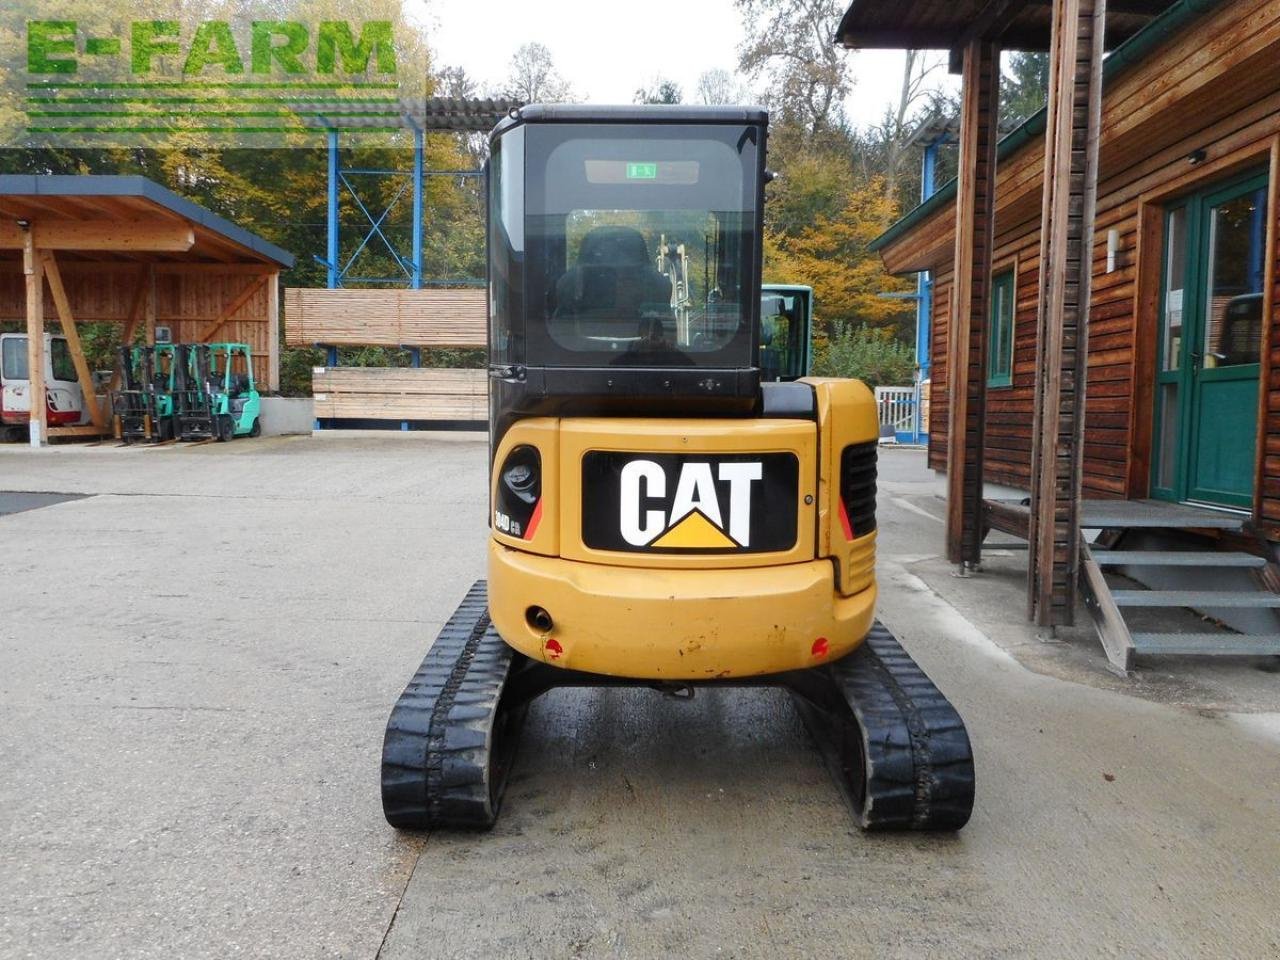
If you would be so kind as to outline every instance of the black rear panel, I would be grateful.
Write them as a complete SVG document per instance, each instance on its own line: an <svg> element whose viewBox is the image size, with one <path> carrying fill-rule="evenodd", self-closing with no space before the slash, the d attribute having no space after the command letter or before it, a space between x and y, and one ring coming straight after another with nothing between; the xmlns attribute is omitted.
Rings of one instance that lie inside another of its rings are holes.
<svg viewBox="0 0 1280 960"><path fill-rule="evenodd" d="M870 442L846 446L841 455L840 480L840 495L849 520L851 531L856 538L876 530L876 482L878 442Z"/></svg>

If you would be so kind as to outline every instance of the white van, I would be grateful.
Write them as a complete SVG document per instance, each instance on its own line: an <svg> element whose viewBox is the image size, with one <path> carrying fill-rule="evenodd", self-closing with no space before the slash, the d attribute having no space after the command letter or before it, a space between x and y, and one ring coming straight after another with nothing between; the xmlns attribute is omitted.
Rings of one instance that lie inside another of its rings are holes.
<svg viewBox="0 0 1280 960"><path fill-rule="evenodd" d="M28 339L25 333L0 333L0 437L12 440L23 439L27 435L31 406L28 360ZM76 425L89 420L66 337L45 334L45 370L47 421L49 426Z"/></svg>

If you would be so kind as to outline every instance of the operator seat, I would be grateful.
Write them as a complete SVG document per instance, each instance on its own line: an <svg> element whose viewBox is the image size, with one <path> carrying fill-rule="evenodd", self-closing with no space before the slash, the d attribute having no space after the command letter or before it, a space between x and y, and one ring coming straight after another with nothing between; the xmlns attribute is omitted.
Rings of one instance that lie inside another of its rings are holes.
<svg viewBox="0 0 1280 960"><path fill-rule="evenodd" d="M669 315L672 288L669 280L651 264L643 235L635 228L617 225L604 225L593 228L582 239L577 263L557 280L555 318L574 320L574 332L580 336L634 338L640 335L639 322L645 315Z"/></svg>

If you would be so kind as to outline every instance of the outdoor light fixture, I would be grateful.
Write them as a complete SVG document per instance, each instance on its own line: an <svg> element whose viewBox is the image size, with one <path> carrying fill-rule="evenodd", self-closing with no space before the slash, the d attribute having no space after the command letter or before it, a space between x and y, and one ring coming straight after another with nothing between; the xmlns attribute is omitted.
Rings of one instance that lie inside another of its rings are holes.
<svg viewBox="0 0 1280 960"><path fill-rule="evenodd" d="M1193 166L1202 163L1207 157L1206 149L1200 148L1189 154L1187 158L1188 162Z"/></svg>
<svg viewBox="0 0 1280 960"><path fill-rule="evenodd" d="M1117 256L1120 245L1120 234L1119 230L1115 228L1111 228L1107 234L1107 249L1106 272L1110 273L1115 271L1117 264Z"/></svg>

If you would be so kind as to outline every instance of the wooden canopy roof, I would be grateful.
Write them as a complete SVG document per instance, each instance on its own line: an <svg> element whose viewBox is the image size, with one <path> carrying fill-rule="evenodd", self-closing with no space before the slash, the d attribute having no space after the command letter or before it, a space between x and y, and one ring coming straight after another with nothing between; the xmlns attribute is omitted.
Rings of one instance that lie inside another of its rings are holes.
<svg viewBox="0 0 1280 960"><path fill-rule="evenodd" d="M1046 0L852 0L838 27L835 41L848 48L931 49L959 50L970 39L998 40L1005 49L1048 50L1053 6ZM1109 49L1130 38L1173 4L1172 0L1108 0L1106 43Z"/></svg>
<svg viewBox="0 0 1280 960"><path fill-rule="evenodd" d="M38 248L58 251L60 259L104 261L171 261L222 264L251 263L289 269L295 258L288 252L146 178L120 175L0 175L0 259L21 256L24 229L34 229Z"/></svg>

